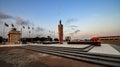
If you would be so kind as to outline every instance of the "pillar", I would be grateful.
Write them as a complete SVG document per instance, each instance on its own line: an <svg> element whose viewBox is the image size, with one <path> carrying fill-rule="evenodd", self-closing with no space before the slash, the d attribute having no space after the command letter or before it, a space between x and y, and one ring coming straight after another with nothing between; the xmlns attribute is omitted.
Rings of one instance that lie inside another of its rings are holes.
<svg viewBox="0 0 120 67"><path fill-rule="evenodd" d="M60 44L63 44L63 25L61 23L61 19L59 22L58 29L59 41Z"/></svg>

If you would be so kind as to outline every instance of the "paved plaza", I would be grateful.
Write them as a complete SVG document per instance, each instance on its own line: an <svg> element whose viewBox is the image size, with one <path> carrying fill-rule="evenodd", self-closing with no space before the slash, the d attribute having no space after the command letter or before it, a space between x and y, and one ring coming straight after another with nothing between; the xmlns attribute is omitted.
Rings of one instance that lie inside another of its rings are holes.
<svg viewBox="0 0 120 67"><path fill-rule="evenodd" d="M120 55L120 52L114 48L109 44L101 44L101 46L95 46L90 50L87 52L96 53L100 53L107 54ZM9 47L22 46L32 45L41 46L51 46L55 47L53 46L58 47L63 47L76 48L83 48L88 46L90 45L86 45L82 44L83 45L79 44L81 45L72 44L68 44L64 43L65 44L12 44L4 45L0 45L0 47Z"/></svg>

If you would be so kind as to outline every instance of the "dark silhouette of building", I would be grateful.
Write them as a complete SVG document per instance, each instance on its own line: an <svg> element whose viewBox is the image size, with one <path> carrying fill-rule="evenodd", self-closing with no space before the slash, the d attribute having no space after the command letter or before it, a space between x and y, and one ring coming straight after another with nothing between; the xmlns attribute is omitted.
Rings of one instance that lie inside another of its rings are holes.
<svg viewBox="0 0 120 67"><path fill-rule="evenodd" d="M3 39L0 35L0 43L2 43Z"/></svg>
<svg viewBox="0 0 120 67"><path fill-rule="evenodd" d="M71 39L71 37L70 36L66 36L65 39L65 41L69 42Z"/></svg>
<svg viewBox="0 0 120 67"><path fill-rule="evenodd" d="M63 44L63 25L61 23L61 19L59 22L58 29L59 41L60 44Z"/></svg>

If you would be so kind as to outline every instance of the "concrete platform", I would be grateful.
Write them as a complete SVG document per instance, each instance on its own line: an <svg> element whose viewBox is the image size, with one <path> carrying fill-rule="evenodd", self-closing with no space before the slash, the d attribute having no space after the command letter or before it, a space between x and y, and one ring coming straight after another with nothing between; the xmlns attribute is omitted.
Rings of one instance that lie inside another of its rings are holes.
<svg viewBox="0 0 120 67"><path fill-rule="evenodd" d="M90 45L80 45L68 44L47 44L45 45L37 45L40 46L52 46L59 47L63 47L76 48L84 48Z"/></svg>
<svg viewBox="0 0 120 67"><path fill-rule="evenodd" d="M25 46L22 44L8 44L6 45L0 45L0 47L10 47L21 46Z"/></svg>
<svg viewBox="0 0 120 67"><path fill-rule="evenodd" d="M100 47L96 46L89 51L87 52L98 53L109 54L120 55L120 52L116 50L116 49L111 46L109 45L111 44L101 44L101 46Z"/></svg>
<svg viewBox="0 0 120 67"><path fill-rule="evenodd" d="M111 46L109 45L111 44L101 44L101 46L96 46L94 47L90 50L87 52L96 53L100 53L107 54L120 55L120 52L116 50L116 49ZM9 47L22 46L32 45L41 46L49 46L62 47L76 48L83 48L88 46L90 45L83 45L85 44L79 45L73 44L69 44L63 43L65 44L17 44L13 45L15 44L5 45L0 45L0 47Z"/></svg>

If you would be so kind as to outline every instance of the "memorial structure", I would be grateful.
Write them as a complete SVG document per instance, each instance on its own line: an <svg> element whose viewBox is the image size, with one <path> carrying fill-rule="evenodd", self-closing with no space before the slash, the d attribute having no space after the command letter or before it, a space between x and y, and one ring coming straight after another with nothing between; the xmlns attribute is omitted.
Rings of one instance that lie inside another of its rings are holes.
<svg viewBox="0 0 120 67"><path fill-rule="evenodd" d="M59 41L60 44L63 44L63 25L61 23L61 19L59 22L58 29Z"/></svg>
<svg viewBox="0 0 120 67"><path fill-rule="evenodd" d="M21 36L21 35L20 31L17 31L16 28L11 28L13 29L9 31L8 36L8 43L13 43L14 44L19 43Z"/></svg>

